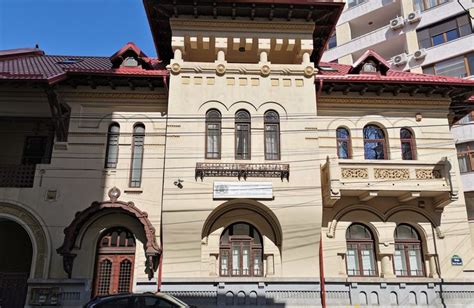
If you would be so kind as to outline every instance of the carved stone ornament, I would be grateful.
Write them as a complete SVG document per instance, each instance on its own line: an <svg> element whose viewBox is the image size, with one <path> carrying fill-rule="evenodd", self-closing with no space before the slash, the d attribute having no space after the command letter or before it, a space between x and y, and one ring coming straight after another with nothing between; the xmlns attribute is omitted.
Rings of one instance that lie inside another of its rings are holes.
<svg viewBox="0 0 474 308"><path fill-rule="evenodd" d="M368 179L368 169L366 168L341 168L341 174L342 178L349 179L353 178L356 179Z"/></svg>
<svg viewBox="0 0 474 308"><path fill-rule="evenodd" d="M216 74L219 75L224 75L226 71L226 69L225 65L222 64L218 64L220 65L217 65L216 70Z"/></svg>
<svg viewBox="0 0 474 308"><path fill-rule="evenodd" d="M269 75L271 71L270 67L267 65L263 65L261 68L261 75L265 77Z"/></svg>
<svg viewBox="0 0 474 308"><path fill-rule="evenodd" d="M440 170L428 169L416 169L416 178L419 179L441 179L442 177Z"/></svg>
<svg viewBox="0 0 474 308"><path fill-rule="evenodd" d="M111 202L116 202L118 198L119 198L121 194L120 190L116 187L115 186L109 190L108 195L110 199Z"/></svg>
<svg viewBox="0 0 474 308"><path fill-rule="evenodd" d="M393 169L379 168L375 168L374 171L374 177L377 179L385 179L404 180L409 179L409 169Z"/></svg>
<svg viewBox="0 0 474 308"><path fill-rule="evenodd" d="M144 246L146 259L146 271L150 279L153 277L153 273L157 270L161 253L161 249L156 241L155 229L148 218L148 214L142 211L131 202L126 203L121 201L107 201L103 202L94 202L87 208L80 212L76 213L75 217L69 226L64 229L65 238L62 245L55 251L63 257L63 266L64 270L71 279L74 260L76 255L73 251L78 248L76 246L76 241L83 227L98 214L110 211L117 211L137 219L142 226L146 237L146 242Z"/></svg>
<svg viewBox="0 0 474 308"><path fill-rule="evenodd" d="M310 66L308 66L304 69L304 73L305 77L309 77L308 78L314 75L314 68Z"/></svg>
<svg viewBox="0 0 474 308"><path fill-rule="evenodd" d="M175 63L171 65L171 72L174 74L179 74L181 70L181 66L177 63Z"/></svg>

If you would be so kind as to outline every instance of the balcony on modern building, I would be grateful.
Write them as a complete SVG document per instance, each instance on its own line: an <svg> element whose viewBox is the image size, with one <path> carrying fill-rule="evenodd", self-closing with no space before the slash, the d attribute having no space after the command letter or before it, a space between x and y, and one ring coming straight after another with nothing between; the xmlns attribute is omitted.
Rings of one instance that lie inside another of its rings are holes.
<svg viewBox="0 0 474 308"><path fill-rule="evenodd" d="M459 56L466 55L473 52L474 48L473 42L474 40L474 32L472 34L455 39L442 44L431 47L424 50L426 54L423 58L417 60L412 56L408 57L410 58L405 67L403 67L404 70L417 68L419 67L423 67L423 72L428 74L447 75L444 73L438 73L435 71L431 71L427 70L428 67L432 67L439 63L449 59L453 59ZM462 70L457 70L458 65L453 62L451 63L445 63L449 71L450 71L447 76L463 78L473 74L474 72L469 72L469 69ZM465 67L470 64L464 60L460 61L461 66ZM459 71L459 74L450 74Z"/></svg>
<svg viewBox="0 0 474 308"><path fill-rule="evenodd" d="M458 190L455 181L455 173L450 161L445 158L440 158L439 161L404 161L382 160L362 160L328 159L322 168L323 180L323 195L326 206L332 206L335 202L344 197L354 197L364 202L377 197L390 197L397 198L400 203L407 202L419 198L429 198L436 208L441 208L458 198Z"/></svg>
<svg viewBox="0 0 474 308"><path fill-rule="evenodd" d="M0 187L19 188L33 187L38 164L49 164L50 162L54 136L54 130L51 118L11 117L2 117L0 120L0 137L2 141L2 152L0 155Z"/></svg>
<svg viewBox="0 0 474 308"><path fill-rule="evenodd" d="M374 31L358 37L344 44L338 46L332 49L328 50L323 54L322 61L329 62L343 57L349 55L352 57L352 63L356 60L369 48L375 50L380 55L386 59L390 59L392 57L405 52L406 48L406 35L403 28L396 30L391 29L389 24Z"/></svg>
<svg viewBox="0 0 474 308"><path fill-rule="evenodd" d="M400 10L400 0L346 0L347 4L346 8L343 12L338 22L338 25L351 21L358 19L365 19L369 20L374 13L380 15L387 15L391 13L390 10Z"/></svg>

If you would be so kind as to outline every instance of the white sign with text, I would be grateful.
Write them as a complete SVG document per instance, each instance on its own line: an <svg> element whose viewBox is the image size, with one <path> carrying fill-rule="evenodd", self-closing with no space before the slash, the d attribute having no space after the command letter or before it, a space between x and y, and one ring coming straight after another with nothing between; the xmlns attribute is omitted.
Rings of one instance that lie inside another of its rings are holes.
<svg viewBox="0 0 474 308"><path fill-rule="evenodd" d="M261 199L273 199L273 188L271 182L214 182L213 193L214 199L225 199L238 198Z"/></svg>

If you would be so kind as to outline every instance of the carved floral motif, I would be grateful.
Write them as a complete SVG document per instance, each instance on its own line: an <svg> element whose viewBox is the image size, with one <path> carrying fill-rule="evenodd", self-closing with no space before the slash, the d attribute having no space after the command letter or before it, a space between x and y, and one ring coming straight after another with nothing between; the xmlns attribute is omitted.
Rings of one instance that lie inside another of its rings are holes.
<svg viewBox="0 0 474 308"><path fill-rule="evenodd" d="M416 178L419 179L438 179L442 178L442 176L440 170L430 169L416 169Z"/></svg>
<svg viewBox="0 0 474 308"><path fill-rule="evenodd" d="M353 178L358 179L368 179L368 169L366 168L342 168L341 170L341 174L342 178L349 179Z"/></svg>
<svg viewBox="0 0 474 308"><path fill-rule="evenodd" d="M374 171L374 175L375 179L391 179L400 180L409 179L409 169L393 169L379 168L375 168Z"/></svg>

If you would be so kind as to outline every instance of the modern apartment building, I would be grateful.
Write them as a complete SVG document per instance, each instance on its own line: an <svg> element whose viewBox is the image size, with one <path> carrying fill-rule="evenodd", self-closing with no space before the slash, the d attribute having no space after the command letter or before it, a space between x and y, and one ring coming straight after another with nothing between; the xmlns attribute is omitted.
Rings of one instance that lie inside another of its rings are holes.
<svg viewBox="0 0 474 308"><path fill-rule="evenodd" d="M392 64L392 69L430 74L465 78L474 74L474 40L473 27L474 3L470 0L354 0L348 0L328 45L328 49L323 56L323 61L331 62L335 61L342 64L352 64L368 49L374 50Z"/></svg>
<svg viewBox="0 0 474 308"><path fill-rule="evenodd" d="M463 107L473 91L474 80L399 72L374 51L366 51L350 65L321 62L320 58L345 4L336 1L288 0L222 1L200 0L144 0L144 4L159 58L150 58L131 42L109 57L47 55L39 49L19 49L0 52L0 134L2 142L0 169L0 306L9 308L42 306L80 307L93 296L129 292L166 291L200 307L294 307L383 306L466 307L474 301L474 260L454 140L450 132L450 113L459 119L468 113Z"/></svg>

